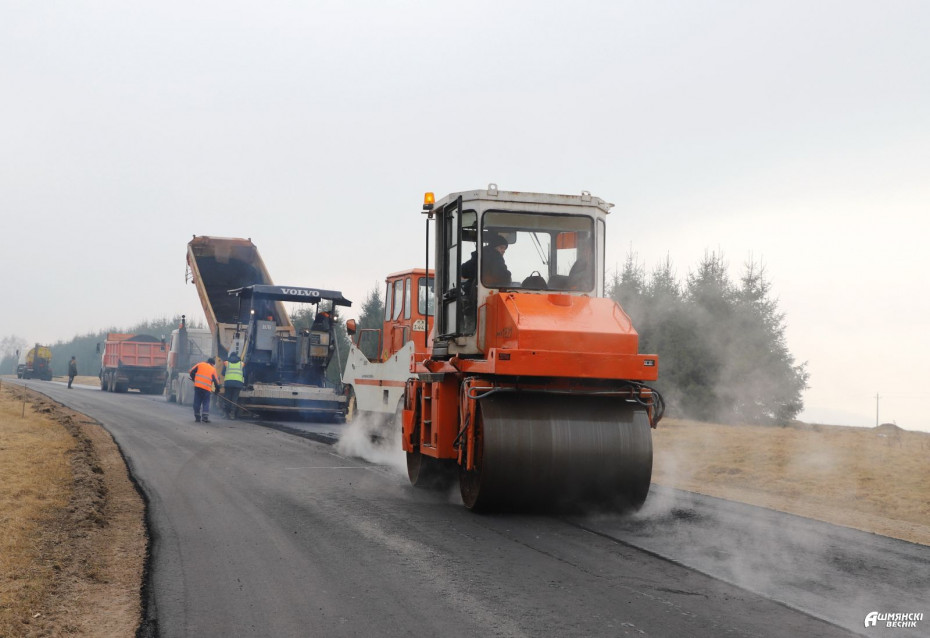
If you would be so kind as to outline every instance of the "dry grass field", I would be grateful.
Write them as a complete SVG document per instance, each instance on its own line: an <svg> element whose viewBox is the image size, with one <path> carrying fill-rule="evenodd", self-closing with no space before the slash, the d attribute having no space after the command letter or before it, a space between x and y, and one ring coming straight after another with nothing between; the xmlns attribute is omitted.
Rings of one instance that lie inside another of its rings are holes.
<svg viewBox="0 0 930 638"><path fill-rule="evenodd" d="M665 419L654 432L655 455L653 481L658 484L765 507L923 544L930 545L930 433L906 431L889 424L874 429L819 425L798 425L787 427L731 426Z"/></svg>
<svg viewBox="0 0 930 638"><path fill-rule="evenodd" d="M141 618L141 584L146 545L143 502L130 480L120 453L108 433L95 423L31 391L24 394L22 388L4 384L0 390L0 636L132 636Z"/></svg>

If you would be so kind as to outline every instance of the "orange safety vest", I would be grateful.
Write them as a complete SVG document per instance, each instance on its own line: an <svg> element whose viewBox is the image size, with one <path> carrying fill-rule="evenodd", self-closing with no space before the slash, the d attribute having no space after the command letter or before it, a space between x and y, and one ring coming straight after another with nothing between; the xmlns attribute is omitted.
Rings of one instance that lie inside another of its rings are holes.
<svg viewBox="0 0 930 638"><path fill-rule="evenodd" d="M211 392L213 388L213 379L216 374L215 367L206 362L200 362L191 370L194 374L194 386L204 389Z"/></svg>

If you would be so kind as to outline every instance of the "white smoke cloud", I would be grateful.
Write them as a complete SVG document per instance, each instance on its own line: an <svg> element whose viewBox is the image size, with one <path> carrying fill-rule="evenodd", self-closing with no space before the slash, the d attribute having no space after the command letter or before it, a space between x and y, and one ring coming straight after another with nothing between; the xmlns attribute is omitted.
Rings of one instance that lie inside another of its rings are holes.
<svg viewBox="0 0 930 638"><path fill-rule="evenodd" d="M385 427L380 416L368 413L359 413L355 419L343 427L338 441L335 446L336 451L342 455L363 459L371 463L387 467L398 474L406 476L406 457L401 444L402 431L399 427Z"/></svg>

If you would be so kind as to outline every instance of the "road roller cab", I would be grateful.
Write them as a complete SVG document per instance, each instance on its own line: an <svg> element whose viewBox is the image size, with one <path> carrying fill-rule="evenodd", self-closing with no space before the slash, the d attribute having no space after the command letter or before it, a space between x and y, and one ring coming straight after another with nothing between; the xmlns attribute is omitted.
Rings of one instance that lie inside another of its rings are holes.
<svg viewBox="0 0 930 638"><path fill-rule="evenodd" d="M543 294L550 296L604 297L604 255L605 219L612 205L585 192L578 196L506 192L492 184L487 189L452 194L433 204L425 203L426 213L436 220L437 330L433 345L433 356L484 356L489 343L486 332L488 298L501 292Z"/></svg>
<svg viewBox="0 0 930 638"><path fill-rule="evenodd" d="M620 507L640 507L650 487L652 457L651 430L662 416L662 398L644 383L658 378L658 356L638 353L638 336L628 316L614 301L604 298L604 252L607 216L612 205L586 192L578 196L501 191L492 183L488 189L454 193L436 202L428 193L423 208L429 217L427 246L434 244L436 315L427 351L416 353L405 389L402 419L409 478L416 485L443 485L457 472L464 504L472 509L574 504L590 501Z"/></svg>

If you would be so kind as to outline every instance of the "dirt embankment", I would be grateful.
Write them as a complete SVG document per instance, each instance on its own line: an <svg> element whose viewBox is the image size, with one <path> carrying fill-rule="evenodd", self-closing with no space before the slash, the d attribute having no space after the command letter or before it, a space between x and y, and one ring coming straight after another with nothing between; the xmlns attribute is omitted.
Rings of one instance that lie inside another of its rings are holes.
<svg viewBox="0 0 930 638"><path fill-rule="evenodd" d="M147 545L143 500L130 480L123 459L109 434L93 421L31 391L5 384L0 392L0 584L0 636L134 636L141 617L141 590Z"/></svg>

